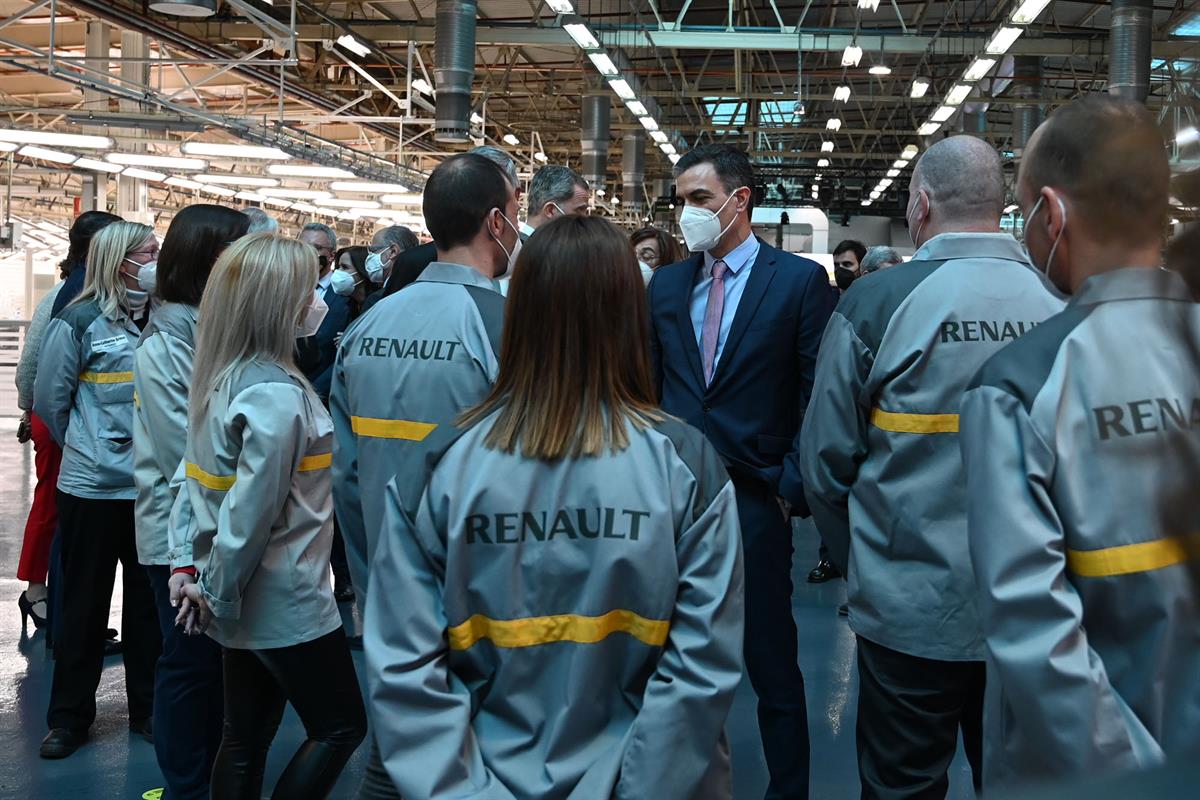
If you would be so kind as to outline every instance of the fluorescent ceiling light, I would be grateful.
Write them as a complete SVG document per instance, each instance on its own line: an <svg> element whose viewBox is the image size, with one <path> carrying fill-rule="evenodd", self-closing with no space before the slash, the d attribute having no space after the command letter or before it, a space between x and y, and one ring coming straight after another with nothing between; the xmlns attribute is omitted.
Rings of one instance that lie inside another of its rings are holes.
<svg viewBox="0 0 1200 800"><path fill-rule="evenodd" d="M200 142L186 142L181 146L181 150L185 155L265 160L290 160L291 156L278 148L240 144L231 144Z"/></svg>
<svg viewBox="0 0 1200 800"><path fill-rule="evenodd" d="M517 136L511 133L503 135L503 141L510 146L516 147L520 145L520 141Z"/></svg>
<svg viewBox="0 0 1200 800"><path fill-rule="evenodd" d="M266 196L261 202L265 205L271 206L273 207L286 209L292 206L292 202L290 200Z"/></svg>
<svg viewBox="0 0 1200 800"><path fill-rule="evenodd" d="M336 192L363 193L381 194L386 193L406 193L410 191L409 187L401 184L393 184L357 181L336 181L330 184L330 188Z"/></svg>
<svg viewBox="0 0 1200 800"><path fill-rule="evenodd" d="M240 191L235 194L236 199L251 202L262 202L268 199L264 196L254 192L244 191Z"/></svg>
<svg viewBox="0 0 1200 800"><path fill-rule="evenodd" d="M822 158L817 161L817 167L822 168L829 167L830 163L829 159Z"/></svg>
<svg viewBox="0 0 1200 800"><path fill-rule="evenodd" d="M819 173L814 175L814 180L818 182L822 180L823 176L823 175Z"/></svg>
<svg viewBox="0 0 1200 800"><path fill-rule="evenodd" d="M898 170L906 168L909 164L908 160L900 159L892 163L892 169Z"/></svg>
<svg viewBox="0 0 1200 800"><path fill-rule="evenodd" d="M109 153L104 157L109 162L129 166L157 167L169 169L202 170L207 167L207 162L200 159L132 153Z"/></svg>
<svg viewBox="0 0 1200 800"><path fill-rule="evenodd" d="M344 34L335 41L343 47L361 57L364 57L370 54L371 50L369 46L359 40L351 34Z"/></svg>
<svg viewBox="0 0 1200 800"><path fill-rule="evenodd" d="M65 164L71 164L77 160L77 155L30 145L26 145L18 150L18 154L30 158Z"/></svg>
<svg viewBox="0 0 1200 800"><path fill-rule="evenodd" d="M572 3L568 0L547 0L547 6L553 11L558 14L574 14L574 9Z"/></svg>
<svg viewBox="0 0 1200 800"><path fill-rule="evenodd" d="M586 50L599 48L599 43L591 32L587 25L582 23L563 24L563 28L574 41L582 48Z"/></svg>
<svg viewBox="0 0 1200 800"><path fill-rule="evenodd" d="M117 173L123 170L121 166L102 161L89 158L79 158L73 162L74 167L88 169L95 171L111 173Z"/></svg>
<svg viewBox="0 0 1200 800"><path fill-rule="evenodd" d="M225 187L208 184L202 184L202 188L201 191L223 197L235 197L237 193L236 191Z"/></svg>
<svg viewBox="0 0 1200 800"><path fill-rule="evenodd" d="M837 131L841 129L842 123L841 119L836 118L832 118L826 121L826 129L830 131Z"/></svg>
<svg viewBox="0 0 1200 800"><path fill-rule="evenodd" d="M603 197L606 195L606 191L602 187L595 190L597 191L595 192L598 197Z"/></svg>
<svg viewBox="0 0 1200 800"><path fill-rule="evenodd" d="M326 206L332 208L344 209L348 208L369 209L377 209L381 208L381 204L373 200L330 198L320 201Z"/></svg>
<svg viewBox="0 0 1200 800"><path fill-rule="evenodd" d="M861 201L861 206L866 207L870 206L873 202L869 199L866 199Z"/></svg>
<svg viewBox="0 0 1200 800"><path fill-rule="evenodd" d="M404 194L385 194L380 199L383 203L391 205L418 205L422 203L422 195L413 193L406 193Z"/></svg>
<svg viewBox="0 0 1200 800"><path fill-rule="evenodd" d="M889 178L884 179L879 181L878 187L881 191L887 189L893 184L893 180Z"/></svg>
<svg viewBox="0 0 1200 800"><path fill-rule="evenodd" d="M862 48L854 44L845 47L840 64L845 67L851 67L859 65L862 55Z"/></svg>
<svg viewBox="0 0 1200 800"><path fill-rule="evenodd" d="M660 144L660 149L664 154L669 155L673 155L677 153L677 150L673 144L669 142L664 143Z"/></svg>
<svg viewBox="0 0 1200 800"><path fill-rule="evenodd" d="M955 112L955 108L944 104L934 111L930 118L930 122L942 123L948 120Z"/></svg>
<svg viewBox="0 0 1200 800"><path fill-rule="evenodd" d="M280 185L277 179L252 176L241 176L233 174L206 174L195 175L196 180L206 183L223 185L257 187L272 187Z"/></svg>
<svg viewBox="0 0 1200 800"><path fill-rule="evenodd" d="M310 203L299 202L292 204L290 209L312 214L318 213L318 208Z"/></svg>
<svg viewBox="0 0 1200 800"><path fill-rule="evenodd" d="M905 160L910 160L918 154L919 150L918 146L914 144L908 144L901 153L901 158Z"/></svg>
<svg viewBox="0 0 1200 800"><path fill-rule="evenodd" d="M929 79L922 77L918 77L913 80L910 91L911 98L923 98L929 90L931 83Z"/></svg>
<svg viewBox="0 0 1200 800"><path fill-rule="evenodd" d="M870 194L870 199L874 200L878 199L882 194L881 190L875 189Z"/></svg>
<svg viewBox="0 0 1200 800"><path fill-rule="evenodd" d="M1010 204L1004 208L1003 213L1007 215L1007 214L1011 214L1018 210L1018 206L1015 204Z"/></svg>
<svg viewBox="0 0 1200 800"><path fill-rule="evenodd" d="M0 142L0 152L10 152L16 150L18 147L18 145L8 142Z"/></svg>
<svg viewBox="0 0 1200 800"><path fill-rule="evenodd" d="M829 140L822 142L821 148L821 152L825 153L829 153L833 152L834 148L834 142Z"/></svg>
<svg viewBox="0 0 1200 800"><path fill-rule="evenodd" d="M647 131L657 131L659 128L657 121L651 116L639 117L640 122Z"/></svg>
<svg viewBox="0 0 1200 800"><path fill-rule="evenodd" d="M998 28L989 40L985 48L985 52L989 55L1005 55L1015 42L1023 34L1023 29L1018 27L1003 26Z"/></svg>
<svg viewBox="0 0 1200 800"><path fill-rule="evenodd" d="M22 144L42 145L54 147L71 147L87 149L111 149L114 141L109 137L90 135L64 134L38 130L6 129L0 129L0 141L12 142Z"/></svg>
<svg viewBox="0 0 1200 800"><path fill-rule="evenodd" d="M851 87L847 85L841 85L836 88L833 94L833 100L836 102L848 102L851 95Z"/></svg>
<svg viewBox="0 0 1200 800"><path fill-rule="evenodd" d="M918 129L918 134L922 136L931 136L937 133L941 127L940 123L927 122Z"/></svg>
<svg viewBox="0 0 1200 800"><path fill-rule="evenodd" d="M1050 0L1025 0L1013 13L1010 19L1012 23L1019 25L1028 24L1036 20L1043 10L1049 4Z"/></svg>
<svg viewBox="0 0 1200 800"><path fill-rule="evenodd" d="M900 175L900 169L892 169L887 171L886 176L894 179Z"/></svg>
<svg viewBox="0 0 1200 800"><path fill-rule="evenodd" d="M663 143L668 142L669 138L666 133L660 130L652 131L650 133L651 138L657 143Z"/></svg>
<svg viewBox="0 0 1200 800"><path fill-rule="evenodd" d="M299 200L310 199L322 199L330 197L331 193L327 191L283 188L264 188L259 193L267 197Z"/></svg>
<svg viewBox="0 0 1200 800"><path fill-rule="evenodd" d="M543 151L539 151L534 154L534 158L538 161L542 163L546 163L548 161L548 157Z"/></svg>
<svg viewBox="0 0 1200 800"><path fill-rule="evenodd" d="M125 177L160 182L164 181L168 176L164 173L133 167L127 167L120 174Z"/></svg>
<svg viewBox="0 0 1200 800"><path fill-rule="evenodd" d="M602 75L609 76L617 75L619 71L610 57L605 52L594 52L587 55L597 69Z"/></svg>
<svg viewBox="0 0 1200 800"><path fill-rule="evenodd" d="M621 201L619 197L614 195L611 199L611 203L615 206L619 206Z"/></svg>
<svg viewBox="0 0 1200 800"><path fill-rule="evenodd" d="M347 170L335 167L304 165L271 165L267 167L268 174L281 177L316 178L357 178L354 174Z"/></svg>
<svg viewBox="0 0 1200 800"><path fill-rule="evenodd" d="M197 181L192 180L180 177L168 177L163 183L170 186L200 191L204 189L205 185Z"/></svg>
<svg viewBox="0 0 1200 800"><path fill-rule="evenodd" d="M649 113L645 106L641 101L635 100L631 100L626 104L629 111L637 117L649 116Z"/></svg>
<svg viewBox="0 0 1200 800"><path fill-rule="evenodd" d="M890 75L892 71L890 67L883 65L875 65L869 68L869 72L871 75L882 76Z"/></svg>
<svg viewBox="0 0 1200 800"><path fill-rule="evenodd" d="M969 81L978 81L985 77L995 65L997 59L985 57L979 57L974 60L967 69L964 74L964 80Z"/></svg>
<svg viewBox="0 0 1200 800"><path fill-rule="evenodd" d="M423 78L417 78L411 82L412 88L419 92L428 96L434 96L435 94L433 87Z"/></svg>
<svg viewBox="0 0 1200 800"><path fill-rule="evenodd" d="M609 82L610 87L619 98L625 101L636 100L636 94L626 79L616 79Z"/></svg>
<svg viewBox="0 0 1200 800"><path fill-rule="evenodd" d="M945 106L957 106L962 104L970 94L973 87L966 84L957 84L948 92L944 101Z"/></svg>
<svg viewBox="0 0 1200 800"><path fill-rule="evenodd" d="M1200 140L1200 132L1194 127L1187 127L1178 131L1175 141L1178 145L1187 145L1195 143Z"/></svg>
<svg viewBox="0 0 1200 800"><path fill-rule="evenodd" d="M678 163L681 157L681 156L677 154L667 156L673 165Z"/></svg>
<svg viewBox="0 0 1200 800"><path fill-rule="evenodd" d="M868 10L874 12L878 10L880 0L857 0L857 8L863 10Z"/></svg>

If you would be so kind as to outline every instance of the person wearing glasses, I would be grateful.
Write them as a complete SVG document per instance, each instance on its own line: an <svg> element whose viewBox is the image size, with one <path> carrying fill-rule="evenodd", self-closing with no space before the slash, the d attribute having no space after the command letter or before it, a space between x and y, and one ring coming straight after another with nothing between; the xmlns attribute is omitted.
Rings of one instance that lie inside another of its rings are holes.
<svg viewBox="0 0 1200 800"><path fill-rule="evenodd" d="M653 272L662 266L683 261L684 253L678 242L664 230L650 225L633 233L630 238L642 273L644 282L648 284Z"/></svg>

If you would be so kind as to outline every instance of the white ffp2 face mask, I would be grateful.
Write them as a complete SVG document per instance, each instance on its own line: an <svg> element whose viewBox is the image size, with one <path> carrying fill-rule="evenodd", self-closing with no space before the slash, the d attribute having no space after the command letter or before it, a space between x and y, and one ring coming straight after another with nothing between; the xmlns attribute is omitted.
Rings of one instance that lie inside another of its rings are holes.
<svg viewBox="0 0 1200 800"><path fill-rule="evenodd" d="M1044 276L1046 285L1050 292L1060 299L1066 299L1070 296L1057 287L1050 274L1055 255L1064 232L1067 219L1067 210L1061 198L1056 197L1061 212L1063 216L1063 223L1051 247L1044 270L1037 265L1024 239L1027 234L1023 234L1022 246L1027 258L1034 268ZM1045 196L1040 196L1025 221L1026 230L1044 201Z"/></svg>
<svg viewBox="0 0 1200 800"><path fill-rule="evenodd" d="M314 290L311 300L305 309L300 322L296 327L296 338L305 338L313 336L317 333L329 310L327 305L318 292Z"/></svg>
<svg viewBox="0 0 1200 800"><path fill-rule="evenodd" d="M497 243L506 254L507 260L504 270L500 274L493 276L497 279L511 276L513 272L520 252L522 248L523 242L521 241L519 229L501 212L502 217L512 230L517 234L515 244L511 252L503 244L498 237L493 237Z"/></svg>
<svg viewBox="0 0 1200 800"><path fill-rule="evenodd" d="M125 261L137 267L136 279L141 290L152 294L156 288L156 279L157 261L151 261L144 264L140 264L126 257Z"/></svg>
<svg viewBox="0 0 1200 800"><path fill-rule="evenodd" d="M365 262L365 268L371 282L377 285L382 285L386 279L386 267L383 261L382 252L369 252Z"/></svg>
<svg viewBox="0 0 1200 800"><path fill-rule="evenodd" d="M331 277L331 287L335 293L341 296L349 296L353 293L358 283L354 274L348 271L339 269L334 271Z"/></svg>
<svg viewBox="0 0 1200 800"><path fill-rule="evenodd" d="M737 217L722 229L719 216L736 194L731 194L716 212L695 206L685 206L680 218L680 227L688 249L693 252L708 251L717 245L721 238L734 224Z"/></svg>

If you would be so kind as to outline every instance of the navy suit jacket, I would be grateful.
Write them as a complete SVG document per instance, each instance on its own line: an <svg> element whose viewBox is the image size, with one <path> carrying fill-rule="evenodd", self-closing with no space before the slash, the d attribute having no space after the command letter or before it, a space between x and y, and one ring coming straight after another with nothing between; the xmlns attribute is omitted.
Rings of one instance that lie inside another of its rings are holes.
<svg viewBox="0 0 1200 800"><path fill-rule="evenodd" d="M691 295L704 259L701 254L656 270L648 288L652 323L652 357L663 409L703 431L720 455L735 482L754 481L792 503L794 515L808 516L798 461L799 438L803 414L811 395L819 344L836 302L825 269L813 262L761 243L710 386L705 386L700 353L690 314Z"/></svg>
<svg viewBox="0 0 1200 800"><path fill-rule="evenodd" d="M336 357L336 336L345 331L349 322L350 310L348 298L337 294L330 285L322 296L329 310L313 339L319 355L316 360L306 371L306 375L322 399L327 399L330 389L333 365Z"/></svg>

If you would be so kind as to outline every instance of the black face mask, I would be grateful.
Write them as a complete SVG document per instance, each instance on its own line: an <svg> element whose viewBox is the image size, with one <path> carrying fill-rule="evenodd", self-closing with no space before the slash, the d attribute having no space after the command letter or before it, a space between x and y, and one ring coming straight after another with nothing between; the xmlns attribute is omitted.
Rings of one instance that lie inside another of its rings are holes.
<svg viewBox="0 0 1200 800"><path fill-rule="evenodd" d="M842 291L846 291L855 280L859 277L858 273L844 267L835 267L835 281L837 285Z"/></svg>
<svg viewBox="0 0 1200 800"><path fill-rule="evenodd" d="M326 269L329 263L329 258L325 255L319 255L318 262L319 260L319 267L322 271Z"/></svg>

